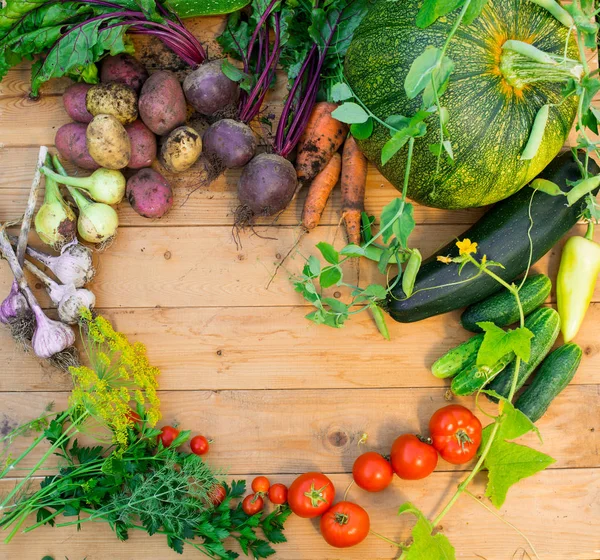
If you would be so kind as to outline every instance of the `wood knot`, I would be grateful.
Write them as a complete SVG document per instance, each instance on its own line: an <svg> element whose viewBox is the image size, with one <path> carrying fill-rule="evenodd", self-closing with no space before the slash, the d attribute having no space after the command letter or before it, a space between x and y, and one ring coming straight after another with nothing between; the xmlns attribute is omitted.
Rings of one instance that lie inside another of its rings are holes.
<svg viewBox="0 0 600 560"><path fill-rule="evenodd" d="M333 428L327 435L327 440L329 444L335 448L341 448L345 447L348 443L350 439L347 433L342 430L338 428Z"/></svg>
<svg viewBox="0 0 600 560"><path fill-rule="evenodd" d="M339 299L341 296L341 292L337 291L335 291L333 295L335 298Z"/></svg>
<svg viewBox="0 0 600 560"><path fill-rule="evenodd" d="M593 350L591 346L586 346L584 350L585 355L588 356L592 355L593 351Z"/></svg>
<svg viewBox="0 0 600 560"><path fill-rule="evenodd" d="M173 254L169 251L166 251L163 256L164 256L165 260L167 260L171 259L172 255Z"/></svg>
<svg viewBox="0 0 600 560"><path fill-rule="evenodd" d="M216 356L222 356L222 350L217 350L216 354L218 355Z"/></svg>
<svg viewBox="0 0 600 560"><path fill-rule="evenodd" d="M281 255L280 253L277 253L275 256L277 260L280 260L282 256Z"/></svg>
<svg viewBox="0 0 600 560"><path fill-rule="evenodd" d="M245 260L245 256L242 254L238 254L237 258L239 261L243 261Z"/></svg>

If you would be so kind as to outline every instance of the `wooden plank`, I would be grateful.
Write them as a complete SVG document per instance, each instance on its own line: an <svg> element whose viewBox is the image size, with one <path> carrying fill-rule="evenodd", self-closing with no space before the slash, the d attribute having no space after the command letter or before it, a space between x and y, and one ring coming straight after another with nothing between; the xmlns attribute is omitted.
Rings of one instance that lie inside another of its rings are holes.
<svg viewBox="0 0 600 560"><path fill-rule="evenodd" d="M600 552L600 537L597 530L597 520L600 516L600 503L595 497L600 490L600 480L595 469L575 469L571 470L549 470L521 482L511 489L501 512L505 519L520 529L534 544L541 560L598 560ZM0 555L7 559L38 560L45 555L61 558L81 559L148 560L150 547L152 560L170 560L178 557L168 549L162 536L149 537L141 532L132 532L128 541L119 542L104 523L95 523L93 527L83 524L80 532L74 527L55 529L44 526L27 535L18 534L9 545L0 544ZM414 518L408 515L397 516L398 505L410 500L428 516L435 515L451 495L460 479L456 473L435 473L425 481L401 481L396 478L391 488L375 495L353 489L349 498L360 502L370 514L372 529L398 542L409 538ZM527 558L523 552L527 545L521 537L467 496L462 496L442 522L444 533L455 547L458 559L466 560L501 560ZM318 523L292 516L286 525L288 543L277 545L275 558L279 560L311 560L320 559L339 560L389 560L398 556L397 549L372 536L356 548L340 550L329 547L319 536ZM351 478L347 475L331 475L339 500ZM475 495L483 495L485 479L479 475L471 487ZM198 558L198 552L186 549L181 560ZM275 481L290 484L293 476L270 477Z"/></svg>
<svg viewBox="0 0 600 560"><path fill-rule="evenodd" d="M357 443L364 433L368 433L368 448L387 454L395 438L403 433L426 433L428 420L435 410L447 404L444 388L421 388L389 389L336 390L322 389L236 391L160 391L162 418L160 425L171 424L198 431L214 440L210 457L211 462L233 474L246 473L250 465L265 473L297 473L317 468L326 472L350 472L355 458L365 449ZM519 441L540 449L557 460L551 468L600 468L600 393L597 385L569 386L554 402L551 408L538 425L544 439L543 445L534 433ZM12 426L24 423L42 414L48 404L53 402L55 411L64 409L68 395L54 392L0 393L4 426ZM20 464L20 468L32 468L46 448L42 446ZM21 438L11 446L12 457L17 457L31 442L30 438ZM468 470L468 466L454 466L440 460L437 471ZM494 412L498 408L483 398L479 402L487 412ZM474 409L474 398L458 398L454 401ZM56 464L53 457L46 465ZM480 414L483 424L489 421Z"/></svg>
<svg viewBox="0 0 600 560"><path fill-rule="evenodd" d="M304 237L299 244L297 253L292 254L268 289L266 288L276 263L292 248L299 233L299 228L283 227L274 228L262 227L242 235L242 246L238 248L233 240L231 227L204 227L142 228L122 228L111 248L101 254L97 275L92 285L99 307L216 307L247 306L252 307L300 305L305 303L289 280L289 274L298 274L303 265L302 255L318 254L314 244L318 241L327 241L343 247L342 230L335 227L320 227L312 234ZM465 227L460 225L417 226L411 240L412 245L420 248L425 257L434 252L446 241L460 236ZM347 262L348 276L345 281L356 284L359 272L361 286L384 281L373 262L360 262L360 270L351 262ZM533 268L555 279L565 237ZM12 277L6 265L0 268L0 293L8 293ZM571 230L570 235L583 234L584 226L577 226ZM600 284L596 289L593 301L600 301ZM345 290L333 288L327 292L343 295ZM48 301L45 295L39 299L47 306ZM600 242L600 229L594 236Z"/></svg>
<svg viewBox="0 0 600 560"><path fill-rule="evenodd" d="M101 310L121 332L146 345L152 363L161 369L160 387L165 390L281 389L324 388L446 387L449 382L432 377L428 367L443 353L469 337L470 333L457 327L459 312L431 318L417 325L402 325L389 320L392 342L385 341L379 334L367 313L357 315L344 328L344 332L313 324L304 319L306 307L274 308L126 309ZM12 375L0 375L0 391L70 391L70 377L44 364L32 354L25 355L11 339L7 330L0 328L0 363L7 372L18 371L18 380ZM600 384L598 360L600 353L600 304L593 304L576 341L585 350L582 362L572 384Z"/></svg>

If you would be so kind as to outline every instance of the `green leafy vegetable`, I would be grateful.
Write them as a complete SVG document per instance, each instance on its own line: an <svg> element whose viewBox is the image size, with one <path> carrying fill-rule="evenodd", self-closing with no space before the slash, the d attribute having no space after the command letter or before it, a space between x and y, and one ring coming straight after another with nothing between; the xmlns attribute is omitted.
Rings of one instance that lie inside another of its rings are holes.
<svg viewBox="0 0 600 560"><path fill-rule="evenodd" d="M417 522L413 528L412 532L413 542L408 548L402 556L407 560L455 560L455 550L446 536L440 533L433 535L433 527L423 513L411 503L405 503L400 508L398 514L410 513L417 517Z"/></svg>
<svg viewBox="0 0 600 560"><path fill-rule="evenodd" d="M481 367L491 367L504 356L512 352L526 362L530 361L531 341L533 334L530 330L524 327L506 331L491 322L481 322L477 325L485 331L485 335L477 356L477 365Z"/></svg>

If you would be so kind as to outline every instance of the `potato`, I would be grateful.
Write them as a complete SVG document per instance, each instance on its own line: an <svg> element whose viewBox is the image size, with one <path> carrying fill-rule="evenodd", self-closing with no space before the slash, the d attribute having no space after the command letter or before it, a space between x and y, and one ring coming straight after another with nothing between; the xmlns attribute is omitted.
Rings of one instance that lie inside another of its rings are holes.
<svg viewBox="0 0 600 560"><path fill-rule="evenodd" d="M156 157L157 153L157 145L156 138L153 132L149 130L143 122L139 119L124 127L129 137L131 145L131 157L127 167L134 169L140 169L145 167L149 167Z"/></svg>
<svg viewBox="0 0 600 560"><path fill-rule="evenodd" d="M87 110L86 103L86 96L88 91L93 85L82 83L75 83L68 87L64 93L62 98L65 109L70 118L75 121L81 123L90 123L94 116Z"/></svg>
<svg viewBox="0 0 600 560"><path fill-rule="evenodd" d="M142 216L149 218L159 218L165 215L173 205L173 194L170 186L163 176L151 168L146 168L139 171L128 179L126 190L126 195L133 209Z"/></svg>
<svg viewBox="0 0 600 560"><path fill-rule="evenodd" d="M91 157L86 144L86 133L87 125L83 123L68 123L59 128L55 137L55 145L61 157L66 160L84 169L93 170L99 169L100 165Z"/></svg>
<svg viewBox="0 0 600 560"><path fill-rule="evenodd" d="M156 134L161 135L167 134L180 125L185 124L187 113L186 101L180 84L175 74L169 71L158 71L150 76L142 88L139 100L139 108L140 116L146 126Z"/></svg>
<svg viewBox="0 0 600 560"><path fill-rule="evenodd" d="M138 95L143 84L148 78L149 74L145 67L134 57L125 53L112 56L108 56L103 60L100 73L100 79L102 83L115 82L130 86Z"/></svg>
<svg viewBox="0 0 600 560"><path fill-rule="evenodd" d="M202 142L199 134L193 128L186 126L175 128L164 140L161 147L160 156L161 162L167 170L176 173L184 171L192 166L200 156L202 149Z"/></svg>
<svg viewBox="0 0 600 560"><path fill-rule="evenodd" d="M96 116L88 126L86 133L86 142L89 153L96 162L107 169L121 169L127 166L131 157L131 145L129 137L123 125L119 122L117 118L111 115L102 114Z"/></svg>
<svg viewBox="0 0 600 560"><path fill-rule="evenodd" d="M102 114L106 114L111 115L117 118L122 125L128 124L136 120L138 115L138 109L137 98L134 90L130 87L123 84L115 83L108 83L106 84L98 84L91 87L86 96L86 105L89 112L95 116Z"/></svg>

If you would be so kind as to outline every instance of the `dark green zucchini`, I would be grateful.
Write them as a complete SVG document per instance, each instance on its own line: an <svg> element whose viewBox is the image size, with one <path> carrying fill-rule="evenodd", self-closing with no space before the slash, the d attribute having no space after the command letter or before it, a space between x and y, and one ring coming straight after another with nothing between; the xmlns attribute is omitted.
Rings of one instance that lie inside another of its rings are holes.
<svg viewBox="0 0 600 560"><path fill-rule="evenodd" d="M560 318L558 312L552 308L540 308L530 315L525 322L525 326L535 335L531 341L531 350L529 362L520 361L516 390L520 389L535 369L549 353L558 337L560 330ZM487 388L494 391L503 397L508 398L516 365L515 361L491 382ZM491 400L496 401L494 397L487 396Z"/></svg>
<svg viewBox="0 0 600 560"><path fill-rule="evenodd" d="M458 250L454 239L424 262L417 276L412 297L407 299L398 282L388 297L385 308L393 319L400 322L412 322L470 305L483 299L500 290L498 283L486 274L482 274L470 282L460 283L477 274L477 268L471 264L466 264L460 275L457 264L445 264L437 260L437 256L458 256ZM466 238L478 243L477 258L486 255L488 259L502 263L504 268L495 268L494 272L506 281L512 281L527 269L530 247L527 232L530 225L529 208L532 192L531 188L523 188L517 193L495 205L474 226L457 237L461 239ZM570 207L566 205L564 197L537 192L533 198L531 212L534 224L531 233L533 244L532 263L536 262L553 247L564 234L575 225L585 206L585 197ZM577 164L569 151L553 160L539 176L559 185L563 191L571 190L566 181L577 181L581 176ZM590 160L590 173L599 174L600 168Z"/></svg>
<svg viewBox="0 0 600 560"><path fill-rule="evenodd" d="M484 335L480 334L472 337L449 351L435 362L432 366L432 372L435 377L442 378L447 378L452 377L468 366L472 365L476 360L477 354L482 343Z"/></svg>
<svg viewBox="0 0 600 560"><path fill-rule="evenodd" d="M451 384L451 389L454 394L458 396L467 396L473 394L485 385L489 379L494 378L502 372L515 359L515 354L512 352L504 356L490 368L480 368L474 363L463 370L454 377Z"/></svg>
<svg viewBox="0 0 600 560"><path fill-rule="evenodd" d="M463 328L472 332L483 332L477 323L487 321L494 322L497 326L504 327L519 321L519 310L514 295L506 289L503 290L478 303L469 306L463 313L460 320ZM525 316L527 316L544 302L550 293L552 285L551 281L544 273L527 278L519 291L519 295Z"/></svg>
<svg viewBox="0 0 600 560"><path fill-rule="evenodd" d="M576 373L582 357L582 350L577 344L569 343L560 347L550 354L542 363L531 384L516 401L515 407L525 414L532 422L536 422L544 415L552 401L569 383Z"/></svg>

